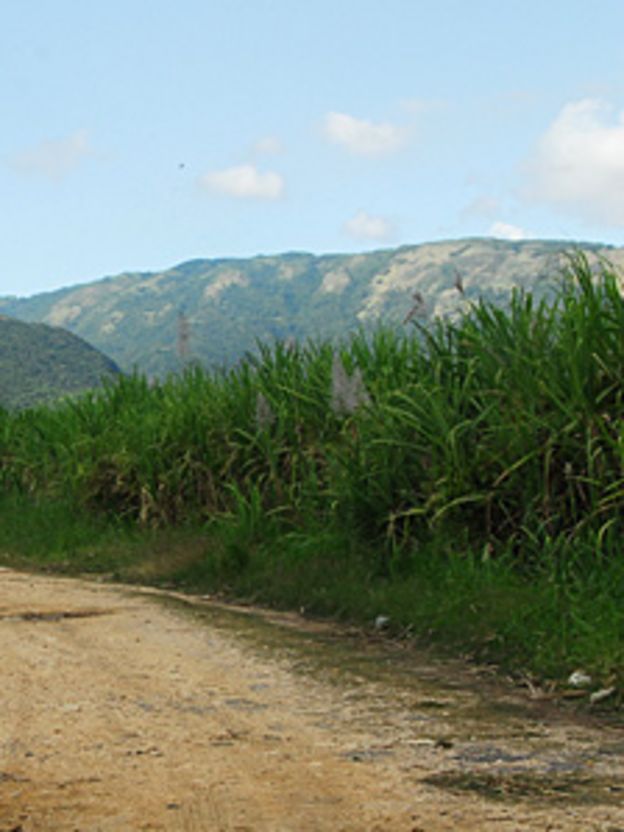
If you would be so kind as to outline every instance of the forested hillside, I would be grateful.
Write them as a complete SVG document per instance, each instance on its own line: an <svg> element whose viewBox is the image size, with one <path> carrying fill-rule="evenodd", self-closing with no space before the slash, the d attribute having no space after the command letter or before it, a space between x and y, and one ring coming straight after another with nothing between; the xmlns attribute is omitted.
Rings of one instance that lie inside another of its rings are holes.
<svg viewBox="0 0 624 832"><path fill-rule="evenodd" d="M64 395L77 393L100 385L103 379L119 374L119 368L108 358L80 338L62 329L42 324L29 324L0 315L0 406L20 408L54 400Z"/></svg>

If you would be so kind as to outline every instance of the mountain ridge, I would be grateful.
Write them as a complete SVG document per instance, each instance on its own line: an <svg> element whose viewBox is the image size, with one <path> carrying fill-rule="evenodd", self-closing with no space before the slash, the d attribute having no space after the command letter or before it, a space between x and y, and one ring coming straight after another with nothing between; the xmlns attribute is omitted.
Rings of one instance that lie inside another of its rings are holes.
<svg viewBox="0 0 624 832"><path fill-rule="evenodd" d="M0 298L0 312L28 321L38 321L67 328L113 358L125 371L135 367L154 376L177 370L191 359L207 365L231 365L260 341L323 337L334 338L381 321L400 326L413 306L416 294L423 298L422 315L450 315L480 297L503 304L514 286L543 294L553 289L568 251L581 250L593 258L606 258L616 266L624 266L624 249L607 244L551 240L510 241L484 238L466 238L400 246L361 253L315 254L295 251L250 257L195 258L156 272L129 272L24 298Z"/></svg>

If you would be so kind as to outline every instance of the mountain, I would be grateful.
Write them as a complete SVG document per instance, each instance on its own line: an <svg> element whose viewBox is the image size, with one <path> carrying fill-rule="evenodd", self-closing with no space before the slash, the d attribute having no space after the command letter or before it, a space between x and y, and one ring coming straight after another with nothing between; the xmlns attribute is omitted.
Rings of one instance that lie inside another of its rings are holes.
<svg viewBox="0 0 624 832"><path fill-rule="evenodd" d="M616 265L624 265L624 249L597 244L554 241L510 241L479 238L421 244L360 254L316 256L305 252L241 259L193 260L158 273L128 273L87 284L25 298L0 298L0 312L28 321L41 321L69 329L112 357L125 371L137 367L151 375L179 369L183 362L194 359L206 365L232 364L260 340L339 336L381 320L400 326L416 303L414 296L422 295L421 316L451 313L481 296L497 303L504 303L514 286L533 289L538 296L553 290L565 261L564 252L582 248L591 258L605 257Z"/></svg>
<svg viewBox="0 0 624 832"><path fill-rule="evenodd" d="M77 393L100 385L104 379L119 373L119 369L110 359L75 335L62 329L42 324L26 323L0 315L0 405L6 408L20 408L51 401L64 395Z"/></svg>

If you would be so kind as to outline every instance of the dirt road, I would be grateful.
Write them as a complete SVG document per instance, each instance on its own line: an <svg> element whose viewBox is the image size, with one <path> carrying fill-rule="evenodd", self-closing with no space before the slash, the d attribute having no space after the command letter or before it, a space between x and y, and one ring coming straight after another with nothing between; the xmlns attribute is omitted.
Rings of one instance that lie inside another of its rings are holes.
<svg viewBox="0 0 624 832"><path fill-rule="evenodd" d="M273 621L197 601L192 605L116 586L0 571L0 832L132 832L136 830L199 830L237 832L438 832L442 830L624 830L624 729L579 721L478 676L460 664L436 662L410 651L366 643L332 629L281 615Z"/></svg>

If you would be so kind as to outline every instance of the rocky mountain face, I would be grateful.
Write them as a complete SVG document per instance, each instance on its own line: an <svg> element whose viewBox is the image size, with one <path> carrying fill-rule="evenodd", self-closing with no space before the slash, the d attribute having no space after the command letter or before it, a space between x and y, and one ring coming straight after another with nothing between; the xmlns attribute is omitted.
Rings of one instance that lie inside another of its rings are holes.
<svg viewBox="0 0 624 832"><path fill-rule="evenodd" d="M624 248L556 241L510 241L486 239L467 239L429 243L359 254L317 256L303 252L243 259L194 260L158 273L130 273L28 298L0 298L0 312L28 321L37 321L69 329L112 357L125 371L135 367L153 376L177 370L191 359L208 366L231 365L260 341L344 336L357 327L367 327L381 321L401 327L408 318L453 314L480 297L504 304L514 287L533 290L539 297L554 291L567 252L582 249L592 258L605 258L617 266L624 266Z"/></svg>

